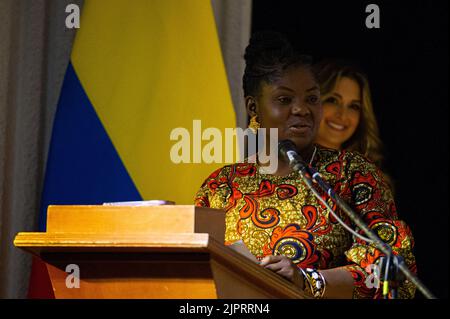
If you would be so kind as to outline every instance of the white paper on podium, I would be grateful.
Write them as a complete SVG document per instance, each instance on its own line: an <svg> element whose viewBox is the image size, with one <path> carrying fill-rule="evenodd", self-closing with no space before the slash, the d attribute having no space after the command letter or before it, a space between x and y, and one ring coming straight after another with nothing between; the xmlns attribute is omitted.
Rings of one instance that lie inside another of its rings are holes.
<svg viewBox="0 0 450 319"><path fill-rule="evenodd" d="M115 202L103 203L103 205L108 206L150 206L169 205L175 205L175 202L171 201L161 200L149 200L145 201L133 201Z"/></svg>

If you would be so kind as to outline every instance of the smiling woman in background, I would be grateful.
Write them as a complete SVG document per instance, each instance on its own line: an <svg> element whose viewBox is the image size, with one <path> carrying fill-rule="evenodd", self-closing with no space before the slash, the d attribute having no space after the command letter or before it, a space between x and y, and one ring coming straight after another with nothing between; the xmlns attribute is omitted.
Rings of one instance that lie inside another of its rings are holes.
<svg viewBox="0 0 450 319"><path fill-rule="evenodd" d="M345 62L331 61L324 61L314 66L317 76L321 91L321 97L323 108L323 117L320 126L316 142L321 145L328 148L340 150L345 149L358 152L371 160L379 167L382 165L383 157L382 152L382 143L379 137L379 132L378 127L373 109L368 81L366 75L355 67Z"/></svg>
<svg viewBox="0 0 450 319"><path fill-rule="evenodd" d="M316 139L316 143L331 149L356 151L373 161L376 166L381 169L384 179L390 186L393 193L395 188L391 177L383 170L384 158L382 153L383 147L379 134L379 130L373 108L369 84L367 77L360 69L348 62L335 60L325 60L313 66L320 86L323 116Z"/></svg>

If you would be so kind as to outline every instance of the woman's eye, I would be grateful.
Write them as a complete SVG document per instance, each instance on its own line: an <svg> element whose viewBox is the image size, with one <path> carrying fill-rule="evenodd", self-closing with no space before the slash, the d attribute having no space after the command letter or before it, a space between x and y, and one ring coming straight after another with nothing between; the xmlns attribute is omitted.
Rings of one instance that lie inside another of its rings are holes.
<svg viewBox="0 0 450 319"><path fill-rule="evenodd" d="M281 104L290 104L292 102L292 98L288 97L279 97L278 100Z"/></svg>
<svg viewBox="0 0 450 319"><path fill-rule="evenodd" d="M330 97L328 98L323 102L326 103L338 104L338 100L337 99L333 97Z"/></svg>
<svg viewBox="0 0 450 319"><path fill-rule="evenodd" d="M354 110L359 111L361 110L361 105L359 104L353 103L355 104L351 104L350 107L350 108Z"/></svg>
<svg viewBox="0 0 450 319"><path fill-rule="evenodd" d="M320 101L320 100L319 96L315 95L312 95L307 98L308 103L312 104L314 105L319 103Z"/></svg>

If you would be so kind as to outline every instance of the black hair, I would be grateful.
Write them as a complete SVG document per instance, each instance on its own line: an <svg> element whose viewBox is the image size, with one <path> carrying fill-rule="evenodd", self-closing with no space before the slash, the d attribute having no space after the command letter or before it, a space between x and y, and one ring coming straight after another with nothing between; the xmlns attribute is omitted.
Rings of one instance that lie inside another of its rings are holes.
<svg viewBox="0 0 450 319"><path fill-rule="evenodd" d="M279 79L288 68L295 66L304 66L311 67L312 63L312 57L298 53L284 35L280 33L272 31L264 31L262 32L254 33L251 37L249 44L246 48L244 57L246 65L243 77L243 86L244 96L257 96L261 88L261 84L263 81L270 84Z"/></svg>

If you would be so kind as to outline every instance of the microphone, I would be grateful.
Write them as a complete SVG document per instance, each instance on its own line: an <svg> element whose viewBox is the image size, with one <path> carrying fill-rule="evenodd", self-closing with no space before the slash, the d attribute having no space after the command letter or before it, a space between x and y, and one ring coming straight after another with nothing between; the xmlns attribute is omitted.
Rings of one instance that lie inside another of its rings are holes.
<svg viewBox="0 0 450 319"><path fill-rule="evenodd" d="M399 257L394 255L391 246L380 239L358 214L354 212L350 206L337 194L333 190L322 178L317 170L311 167L306 166L303 160L297 151L295 143L290 140L284 140L278 143L278 152L284 159L288 161L290 167L299 173L302 179L318 200L322 202L343 227L350 231L354 235L366 241L374 244L387 256L393 257L397 267L403 274L407 278L429 299L434 299L436 298L420 280L411 272L402 259L396 260ZM348 227L339 217L328 204L313 187L312 181L315 181L319 186L340 209L345 212L354 224L368 236L368 238L362 236Z"/></svg>
<svg viewBox="0 0 450 319"><path fill-rule="evenodd" d="M280 141L278 144L278 150L280 155L288 162L290 167L294 170L296 171L300 171L303 173L307 173L307 168L303 160L299 154L298 155L297 149L295 143L290 140L286 140Z"/></svg>
<svg viewBox="0 0 450 319"><path fill-rule="evenodd" d="M305 177L309 180L313 180L333 199L335 199L335 194L332 188L324 181L319 173L312 167L308 167L305 163L302 158L297 152L295 143L290 140L284 140L278 143L279 151L280 155L284 157L288 161L290 166L293 170L298 171ZM309 181L305 181L309 186L311 185L307 182Z"/></svg>

